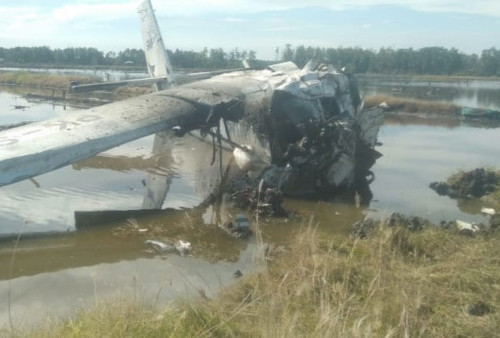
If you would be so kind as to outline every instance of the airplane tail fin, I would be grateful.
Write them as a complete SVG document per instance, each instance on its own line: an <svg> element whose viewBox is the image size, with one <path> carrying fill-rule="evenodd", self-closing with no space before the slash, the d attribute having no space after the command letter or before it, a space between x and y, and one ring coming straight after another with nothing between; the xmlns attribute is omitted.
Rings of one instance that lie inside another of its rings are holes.
<svg viewBox="0 0 500 338"><path fill-rule="evenodd" d="M156 89L159 90L165 89L176 83L175 82L172 67L166 50L165 49L161 34L150 0L145 0L138 8L139 15L146 59L148 71L151 77L160 78L162 77L166 79L155 84Z"/></svg>

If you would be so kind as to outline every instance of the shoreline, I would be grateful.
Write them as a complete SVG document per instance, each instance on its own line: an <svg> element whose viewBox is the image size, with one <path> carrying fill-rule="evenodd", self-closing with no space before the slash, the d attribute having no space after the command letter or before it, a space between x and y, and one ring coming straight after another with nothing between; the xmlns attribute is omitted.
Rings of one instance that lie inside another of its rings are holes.
<svg viewBox="0 0 500 338"><path fill-rule="evenodd" d="M43 322L40 329L16 327L14 332L36 337L67 336L160 336L166 332L174 336L272 336L276 335L357 336L368 333L375 336L384 336L390 333L397 336L413 332L433 336L494 336L497 332L497 324L500 319L499 303L500 267L496 262L500 251L500 234L497 228L487 234L468 235L456 230L431 227L413 229L400 225L378 224L361 238L356 236L321 236L312 222L305 224L282 250L270 249L266 253L267 270L243 275L238 282L210 298L201 290L198 299L179 299L166 306L157 306L135 300L118 299L104 300L66 319L53 319ZM8 328L3 328L5 334L14 333Z"/></svg>

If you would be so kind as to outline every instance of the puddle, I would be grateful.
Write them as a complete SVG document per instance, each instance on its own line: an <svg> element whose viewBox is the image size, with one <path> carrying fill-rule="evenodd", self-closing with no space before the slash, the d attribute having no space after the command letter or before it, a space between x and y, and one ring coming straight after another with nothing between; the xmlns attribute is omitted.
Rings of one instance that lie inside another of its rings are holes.
<svg viewBox="0 0 500 338"><path fill-rule="evenodd" d="M10 285L12 304L11 308L16 324L28 317L32 323L47 315L58 316L108 297L136 297L153 300L159 289L162 302L177 296L197 294L202 287L209 294L230 283L236 270L246 272L256 268L252 258L256 249L255 240L236 240L216 226L233 211L219 206L190 210L205 200L217 185L220 178L219 165L210 166L213 146L192 137L174 138L161 154L151 154L155 136L150 136L113 149L92 158L34 178L39 187L29 180L0 188L0 236L22 232L65 232L61 235L32 239L26 238L20 241L12 271L10 269L13 241L0 241L0 299L6 300ZM374 167L375 180L370 187L374 197L368 207L359 209L336 200L320 200L286 199L285 207L297 215L287 220L281 219L262 227L264 241L282 244L313 216L318 225L318 232L346 234L354 222L368 215L384 216L393 211L424 217L434 221L460 219L468 222L485 220L474 203L441 197L428 187L431 182L444 180L459 169L471 169L484 166L500 167L498 152L499 128L479 128L452 123L445 126L428 125L406 119L402 122L394 121L381 127L379 140L384 144L376 149L383 154ZM29 120L39 120L70 113L74 108L43 103L39 104L30 103L18 95L0 91L0 125ZM147 251L144 240L151 239L189 240L194 249L189 257L155 255ZM123 232L131 218L147 231L143 233ZM7 302L3 300L0 309L0 325L8 323ZM159 212L141 212L144 206L164 208ZM87 225L107 221L114 226L94 227ZM10 109L14 105L30 105L29 110ZM75 231L75 224L86 223L84 231Z"/></svg>

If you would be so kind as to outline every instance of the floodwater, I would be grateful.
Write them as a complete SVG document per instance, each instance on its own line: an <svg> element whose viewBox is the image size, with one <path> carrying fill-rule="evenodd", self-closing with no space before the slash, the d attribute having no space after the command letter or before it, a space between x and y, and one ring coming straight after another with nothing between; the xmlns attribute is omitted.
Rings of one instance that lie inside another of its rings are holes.
<svg viewBox="0 0 500 338"><path fill-rule="evenodd" d="M472 80L428 81L416 81L407 77L397 76L393 77L389 76L364 76L359 79L361 92L366 96L379 95L388 95L426 100L447 102L462 106L477 108L487 108L500 110L500 80Z"/></svg>
<svg viewBox="0 0 500 338"><path fill-rule="evenodd" d="M218 226L236 213L245 212L217 204L202 208L197 207L216 189L221 176L217 160L212 167L212 145L191 136L177 138L162 134L148 137L123 145L92 158L28 180L0 188L0 236L23 234L15 251L13 240L0 240L0 326L9 324L9 315L14 325L35 323L45 316L61 316L110 297L138 301L153 301L161 305L172 298L196 295L202 292L209 296L233 282L236 269L246 273L262 267L258 258L259 247L254 236L249 240L233 239ZM286 199L286 208L294 211L294 217L261 223L264 241L279 247L313 218L321 233L347 234L352 223L368 215L383 217L394 211L425 217L433 221L460 219L471 222L484 222L488 219L479 213L480 204L440 197L427 186L433 181L444 180L455 171L483 166L499 167L498 144L500 128L482 128L453 123L437 123L433 120L388 122L380 129L379 140L383 144L376 149L383 154L373 168L376 180L369 186L374 196L368 207L358 209L343 201ZM23 96L0 89L0 125L26 121L34 121L72 113L76 108L49 102L41 103L27 101ZM193 249L189 256L161 255L150 251L143 242L148 239L191 241ZM162 146L153 151L154 142L161 141ZM490 89L477 88L478 93L489 93ZM224 153L224 168L231 154ZM30 233L47 234L31 238ZM161 211L147 210L162 207ZM14 106L27 106L19 110Z"/></svg>
<svg viewBox="0 0 500 338"><path fill-rule="evenodd" d="M149 77L146 72L134 71L122 71L110 69L85 69L63 68L32 68L6 67L2 67L2 71L26 71L39 73L43 73L63 75L69 75L90 76L102 81L118 81L132 79Z"/></svg>

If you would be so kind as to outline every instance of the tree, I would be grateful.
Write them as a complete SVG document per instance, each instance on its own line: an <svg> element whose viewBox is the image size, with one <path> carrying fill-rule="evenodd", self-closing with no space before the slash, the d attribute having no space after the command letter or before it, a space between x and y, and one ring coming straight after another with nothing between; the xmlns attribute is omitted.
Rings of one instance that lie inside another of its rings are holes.
<svg viewBox="0 0 500 338"><path fill-rule="evenodd" d="M282 61L292 61L294 58L294 51L291 44L286 44L285 47L284 51L283 49Z"/></svg>

